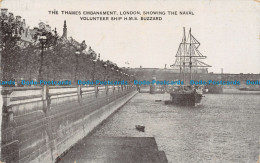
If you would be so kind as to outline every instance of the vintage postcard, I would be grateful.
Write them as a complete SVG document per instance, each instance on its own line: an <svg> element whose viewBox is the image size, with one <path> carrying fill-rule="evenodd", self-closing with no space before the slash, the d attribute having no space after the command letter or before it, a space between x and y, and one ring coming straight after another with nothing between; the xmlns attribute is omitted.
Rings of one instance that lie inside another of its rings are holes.
<svg viewBox="0 0 260 163"><path fill-rule="evenodd" d="M0 162L7 163L165 163L191 163L209 162L234 163L243 162L254 163L260 160L260 0L252 0L113 0L109 1L101 0L0 0L1 13L0 18L0 89L1 93L0 104L2 109L0 117Z"/></svg>

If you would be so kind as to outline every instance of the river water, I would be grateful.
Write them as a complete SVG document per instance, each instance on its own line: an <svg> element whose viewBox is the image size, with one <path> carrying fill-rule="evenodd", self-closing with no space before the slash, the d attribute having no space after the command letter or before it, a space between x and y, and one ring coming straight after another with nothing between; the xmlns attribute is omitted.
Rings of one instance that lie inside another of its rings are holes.
<svg viewBox="0 0 260 163"><path fill-rule="evenodd" d="M215 94L206 94L199 106L193 107L188 107L172 106L166 105L162 102L155 102L155 100L169 100L169 94L157 94L153 95L146 93L141 93L137 95L116 113L112 116L103 124L96 129L91 136L136 137L155 137L159 150L165 151L168 161L172 163L176 163L181 162L185 163L210 162L220 162L218 163L232 162L236 163L243 162L256 163L260 154L260 94L243 93L235 92L237 93ZM145 132L140 132L135 129L135 125L145 125Z"/></svg>

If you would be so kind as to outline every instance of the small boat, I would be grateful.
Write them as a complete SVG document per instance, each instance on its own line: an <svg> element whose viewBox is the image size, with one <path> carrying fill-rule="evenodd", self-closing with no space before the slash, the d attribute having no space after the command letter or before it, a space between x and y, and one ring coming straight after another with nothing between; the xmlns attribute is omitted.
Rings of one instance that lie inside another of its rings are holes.
<svg viewBox="0 0 260 163"><path fill-rule="evenodd" d="M182 85L178 87L176 87L169 92L170 94L170 101L164 103L171 104L194 106L196 104L201 102L203 96L202 94L203 92L201 88L197 86L192 86L189 84L188 85L186 80L193 80L192 79L192 72L193 74L192 68L195 67L197 68L202 67L211 67L211 66L199 60L200 59L205 59L206 57L201 54L198 50L198 48L200 44L194 37L191 33L191 29L189 30L189 34L187 39L185 33L185 27L184 29L184 33L182 41L179 45L178 51L177 51L175 63L170 67L175 67L179 68L180 72L180 79L184 80L184 85ZM189 73L189 77L186 78L186 73ZM187 82L190 83L189 81Z"/></svg>
<svg viewBox="0 0 260 163"><path fill-rule="evenodd" d="M136 125L135 128L139 131L140 131L144 132L145 130L145 126L140 125Z"/></svg>

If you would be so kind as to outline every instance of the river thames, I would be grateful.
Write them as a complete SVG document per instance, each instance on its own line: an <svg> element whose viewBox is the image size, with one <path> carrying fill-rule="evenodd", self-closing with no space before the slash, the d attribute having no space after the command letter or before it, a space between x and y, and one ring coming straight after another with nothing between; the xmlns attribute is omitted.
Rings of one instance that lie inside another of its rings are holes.
<svg viewBox="0 0 260 163"><path fill-rule="evenodd" d="M172 163L176 163L219 162L223 163L232 162L236 163L243 162L253 163L257 162L260 152L260 93L242 92L236 91L232 93L227 92L223 94L206 94L199 106L193 107L185 107L166 105L162 102L170 98L168 94L157 94L139 93L131 100L95 130L89 137L103 136L108 137L154 137L160 150L165 151L168 161ZM145 132L140 132L135 129L135 125L145 125ZM160 103L154 100L163 100Z"/></svg>

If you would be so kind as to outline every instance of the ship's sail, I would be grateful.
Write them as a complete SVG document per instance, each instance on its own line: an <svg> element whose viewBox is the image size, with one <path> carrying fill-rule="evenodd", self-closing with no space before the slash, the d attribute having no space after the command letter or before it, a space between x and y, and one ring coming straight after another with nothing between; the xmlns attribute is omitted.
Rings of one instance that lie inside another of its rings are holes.
<svg viewBox="0 0 260 163"><path fill-rule="evenodd" d="M195 45L197 49L200 45L200 44L194 36L190 33L188 39L187 38L188 42L190 39L190 43L194 45L194 47Z"/></svg>
<svg viewBox="0 0 260 163"><path fill-rule="evenodd" d="M207 57L203 55L202 55L198 49L198 48L200 45L200 44L196 38L191 34L191 30L190 29L189 34L187 38L186 39L185 30L184 28L184 34L182 40L182 41L179 45L179 47L175 57L176 57L175 63L170 67L177 68L179 68L185 71L185 68L198 67L211 67L211 66L201 61L200 60L200 59L204 59Z"/></svg>

